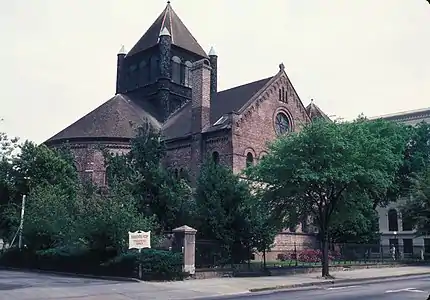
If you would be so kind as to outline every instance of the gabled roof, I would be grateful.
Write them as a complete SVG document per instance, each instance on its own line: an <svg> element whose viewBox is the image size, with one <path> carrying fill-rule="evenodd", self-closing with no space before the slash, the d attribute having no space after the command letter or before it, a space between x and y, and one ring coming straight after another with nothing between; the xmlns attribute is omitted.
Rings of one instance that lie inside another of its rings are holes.
<svg viewBox="0 0 430 300"><path fill-rule="evenodd" d="M311 102L306 108L306 110L308 114L312 121L313 120L318 118L322 118L326 120L332 120L315 104L314 103L312 99Z"/></svg>
<svg viewBox="0 0 430 300"><path fill-rule="evenodd" d="M161 125L154 116L154 109L145 102L145 108L125 95L118 94L69 126L46 141L48 143L67 140L83 138L130 138L134 137L136 128L148 121L156 128L161 128Z"/></svg>
<svg viewBox="0 0 430 300"><path fill-rule="evenodd" d="M127 56L131 56L135 54L150 48L158 44L160 32L166 27L171 36L172 44L186 50L204 57L208 57L203 49L192 35L172 8L169 1L167 6L146 32L128 53Z"/></svg>
<svg viewBox="0 0 430 300"><path fill-rule="evenodd" d="M226 114L239 111L248 101L270 81L272 77L263 79L218 92L213 99L211 99L210 122L212 126L220 117ZM186 136L191 133L191 121L192 117L191 102L189 102L169 117L163 125L162 130L163 138L170 139ZM215 128L220 129L226 124L222 124L222 126Z"/></svg>

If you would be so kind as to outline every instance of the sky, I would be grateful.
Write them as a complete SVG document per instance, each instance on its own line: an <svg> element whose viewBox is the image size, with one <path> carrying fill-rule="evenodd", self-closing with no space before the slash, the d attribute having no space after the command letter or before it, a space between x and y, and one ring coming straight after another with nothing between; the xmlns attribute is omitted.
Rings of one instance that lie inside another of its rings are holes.
<svg viewBox="0 0 430 300"><path fill-rule="evenodd" d="M173 8L206 52L213 46L218 54L218 86L220 90L275 75L282 61L288 75L305 106L312 99L327 115L351 119L361 114L371 116L429 107L430 93L430 6L426 0L264 0L170 0ZM116 55L123 43L129 51L166 6L165 0L0 0L0 89L2 94L0 98L0 131L39 143L44 141L112 97L115 91L116 69Z"/></svg>

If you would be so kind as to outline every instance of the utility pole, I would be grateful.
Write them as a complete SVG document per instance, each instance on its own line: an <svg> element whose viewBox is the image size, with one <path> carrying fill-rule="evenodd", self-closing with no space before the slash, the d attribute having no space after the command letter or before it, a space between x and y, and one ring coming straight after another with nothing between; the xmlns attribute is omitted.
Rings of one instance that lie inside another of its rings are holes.
<svg viewBox="0 0 430 300"><path fill-rule="evenodd" d="M20 250L22 247L22 242L23 226L24 222L25 204L26 196L24 193L22 196L22 201L21 216L19 230L19 239L18 246Z"/></svg>

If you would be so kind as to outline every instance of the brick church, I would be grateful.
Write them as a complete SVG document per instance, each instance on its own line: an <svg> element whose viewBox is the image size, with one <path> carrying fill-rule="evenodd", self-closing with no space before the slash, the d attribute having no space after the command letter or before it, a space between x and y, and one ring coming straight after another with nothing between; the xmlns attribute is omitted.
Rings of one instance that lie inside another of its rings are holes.
<svg viewBox="0 0 430 300"><path fill-rule="evenodd" d="M46 141L47 146L54 147L68 142L76 158L76 167L82 177L101 186L106 184L105 174L106 168L100 145L117 153L128 152L130 139L134 137L139 126L148 123L160 131L167 147L165 164L177 174L187 172L192 180L197 175L202 161L208 157L230 168L237 173L250 164L254 164L265 155L267 142L274 140L276 136L297 130L303 125L318 117L328 118L313 102L305 107L289 79L282 64L274 67L274 75L222 91L217 90L217 55L213 48L207 54L189 31L168 2L166 7L150 27L128 53L122 47L117 56L117 69L116 94L103 104Z"/></svg>

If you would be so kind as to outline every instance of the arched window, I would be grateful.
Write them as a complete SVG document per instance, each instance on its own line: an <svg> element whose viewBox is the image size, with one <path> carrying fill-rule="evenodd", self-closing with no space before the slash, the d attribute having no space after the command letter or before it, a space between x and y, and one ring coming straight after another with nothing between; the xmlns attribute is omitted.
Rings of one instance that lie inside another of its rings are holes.
<svg viewBox="0 0 430 300"><path fill-rule="evenodd" d="M184 85L188 87L191 87L192 83L191 72L192 63L190 61L186 61L184 67Z"/></svg>
<svg viewBox="0 0 430 300"><path fill-rule="evenodd" d="M250 152L248 152L246 156L246 167L252 166L253 164L254 158L252 153Z"/></svg>
<svg viewBox="0 0 430 300"><path fill-rule="evenodd" d="M283 90L279 89L279 99L277 100L282 101L282 91Z"/></svg>
<svg viewBox="0 0 430 300"><path fill-rule="evenodd" d="M157 80L158 79L159 71L159 60L157 56L152 56L150 60L150 81L153 82Z"/></svg>
<svg viewBox="0 0 430 300"><path fill-rule="evenodd" d="M398 231L398 215L396 209L390 209L388 212L388 223L389 231Z"/></svg>
<svg viewBox="0 0 430 300"><path fill-rule="evenodd" d="M215 164L218 164L219 162L219 153L216 151L215 150L212 154L212 159Z"/></svg>
<svg viewBox="0 0 430 300"><path fill-rule="evenodd" d="M175 83L180 84L181 82L181 60L179 57L175 56L173 56L172 59L172 81Z"/></svg>
<svg viewBox="0 0 430 300"><path fill-rule="evenodd" d="M288 118L284 113L281 112L277 114L275 120L275 131L277 135L281 135L286 133L290 131L290 122Z"/></svg>
<svg viewBox="0 0 430 300"><path fill-rule="evenodd" d="M285 102L285 91L283 86L282 89L282 102Z"/></svg>

